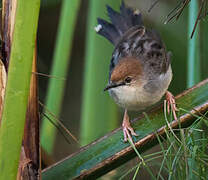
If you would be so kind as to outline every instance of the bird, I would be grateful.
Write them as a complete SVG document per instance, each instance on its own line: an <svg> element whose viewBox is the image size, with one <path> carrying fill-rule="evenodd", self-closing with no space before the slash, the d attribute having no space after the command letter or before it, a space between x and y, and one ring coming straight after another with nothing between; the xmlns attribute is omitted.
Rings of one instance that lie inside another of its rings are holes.
<svg viewBox="0 0 208 180"><path fill-rule="evenodd" d="M174 117L177 121L176 111L178 111L174 97L171 92L167 91L172 79L171 56L171 52L166 50L166 47L157 31L145 27L142 19L142 15L139 10L128 7L122 0L120 8L120 12L114 10L108 5L106 5L108 15L110 19L110 22L100 18L97 18L98 25L95 27L95 31L100 35L104 37L114 45L114 49L110 63L108 83L104 90L109 92L110 95L118 105L124 109L124 114L122 126L123 128L124 141L127 142L129 140L133 142L132 136L138 136L138 135L131 126L128 111L142 111L160 101L163 96L166 96L168 114L171 107Z"/></svg>

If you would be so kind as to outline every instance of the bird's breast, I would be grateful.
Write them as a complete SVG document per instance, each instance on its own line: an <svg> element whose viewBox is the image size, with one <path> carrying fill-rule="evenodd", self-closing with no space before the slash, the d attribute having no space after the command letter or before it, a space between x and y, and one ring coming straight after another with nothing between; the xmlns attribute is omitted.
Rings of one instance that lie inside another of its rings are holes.
<svg viewBox="0 0 208 180"><path fill-rule="evenodd" d="M160 100L167 90L172 78L172 71L170 66L168 70L165 74L160 75L154 80L149 81L145 81L139 86L131 86L125 85L110 89L109 92L110 94L118 105L129 110L133 110L135 111L142 110L156 103Z"/></svg>
<svg viewBox="0 0 208 180"><path fill-rule="evenodd" d="M131 110L139 110L143 109L149 105L151 100L146 94L144 91L143 87L139 87L123 86L119 86L121 87L114 88L108 91L118 105L126 109Z"/></svg>

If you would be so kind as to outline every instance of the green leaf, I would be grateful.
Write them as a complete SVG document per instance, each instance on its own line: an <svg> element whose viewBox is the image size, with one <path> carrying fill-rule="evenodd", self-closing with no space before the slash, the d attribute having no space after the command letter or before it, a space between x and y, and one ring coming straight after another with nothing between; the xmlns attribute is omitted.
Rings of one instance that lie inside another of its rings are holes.
<svg viewBox="0 0 208 180"><path fill-rule="evenodd" d="M87 29L86 52L86 57L84 77L83 97L82 101L81 124L81 144L85 145L99 137L103 136L107 132L115 128L117 123L117 111L115 103L113 102L108 93L103 91L108 82L109 68L111 57L113 50L113 46L103 37L97 34L94 29L97 25L97 18L99 17L107 19L107 13L105 8L104 8L107 3L111 6L117 4L117 9L119 6L121 1L101 0L103 1L94 0L89 1L88 22Z"/></svg>
<svg viewBox="0 0 208 180"><path fill-rule="evenodd" d="M15 24L13 36L13 41L11 51L7 84L5 98L2 120L0 131L0 180L12 180L16 179L21 147L24 128L29 91L32 68L33 55L34 51L37 28L39 12L40 4L40 0L18 0L15 20Z"/></svg>
<svg viewBox="0 0 208 180"><path fill-rule="evenodd" d="M63 0L62 5L60 21L56 43L54 55L53 59L53 63L51 71L51 75L55 77L59 77L61 78L66 77L68 68L70 63L69 59L71 52L73 37L78 10L79 10L80 0ZM48 91L47 89L46 105L47 109L52 113L45 111L46 117L44 117L42 121L41 136L41 146L48 154L52 154L55 141L56 132L56 128L53 124L52 125L48 119L49 117L51 121L56 121L60 114L63 98L65 86L65 81L58 78L51 78L49 82Z"/></svg>
<svg viewBox="0 0 208 180"><path fill-rule="evenodd" d="M133 149L129 144L122 141L123 137L122 129L120 128L111 133L83 148L78 152L66 158L62 161L42 171L42 176L43 180L51 180L60 179L64 180L76 178L94 178L98 177L111 170L119 166L132 159L136 154ZM148 113L149 123L146 118L142 117L137 120L133 121L132 125L136 132L139 136L134 138L136 147L140 154L146 150L152 147L158 143L156 132L160 135L165 135L166 122L164 118L163 107L159 107L154 111ZM208 78L194 87L186 91L180 95L176 97L176 101L178 108L182 107L187 110L193 114L204 113L208 110L207 98L208 100ZM178 112L178 117L180 117L180 127L187 127L194 122L197 118L189 113L182 111ZM179 126L179 121L174 121L170 124L173 129Z"/></svg>

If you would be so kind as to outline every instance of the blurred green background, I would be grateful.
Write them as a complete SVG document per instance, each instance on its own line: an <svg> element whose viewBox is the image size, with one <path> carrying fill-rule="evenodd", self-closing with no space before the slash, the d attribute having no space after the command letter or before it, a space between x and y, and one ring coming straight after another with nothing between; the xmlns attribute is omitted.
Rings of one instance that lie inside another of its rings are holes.
<svg viewBox="0 0 208 180"><path fill-rule="evenodd" d="M51 74L51 70L52 62L55 50L55 46L61 14L63 10L62 3L65 1L59 0L43 0L40 13L39 25L37 43L38 41L38 72L50 75L52 77L39 76L39 98L42 103L47 104L46 97L48 84L51 79L58 81L62 81L65 86L63 93L63 101L61 101L61 112L55 115L65 126L79 141L80 145L64 132L60 133L63 129L59 130L46 118L46 122L44 127L42 127L41 134L44 138L41 142L44 150L52 160L46 163L47 165L51 162L57 161L78 150L81 145L84 145L102 136L113 129L121 126L123 110L117 107L107 93L103 91L108 79L108 68L113 47L107 40L99 36L95 33L94 28L97 24L96 19L99 16L108 20L105 5L109 4L118 10L120 5L120 1L110 0L81 0L76 12L70 12L76 14L76 22L74 27L67 28L74 28L72 36L72 47L67 49L71 52L68 58L67 72L65 78L60 76ZM149 12L148 11L153 1L151 0L144 1L140 0L125 0L126 4L140 10L143 16L145 26L155 29L159 32L168 50L172 52L172 60L173 78L169 90L175 95L183 91L187 86L187 51L189 34L187 29L188 23L188 8L185 8L180 18L176 21L174 20L167 24L164 23L169 12L176 6L177 2L173 0L168 1L162 0ZM198 60L202 66L200 76L203 80L208 75L207 66L207 53L200 53ZM204 37L207 27L205 18L197 28L200 35ZM206 52L206 43L205 38L200 38L200 51ZM129 117L133 118L139 115L139 113L134 113ZM52 143L51 148L48 147L47 143ZM63 133L67 136L68 141L64 138ZM63 63L61 58L58 63ZM41 112L46 112L42 108ZM52 118L54 122L57 118ZM68 23L66 19L65 24ZM54 130L47 130L51 128Z"/></svg>

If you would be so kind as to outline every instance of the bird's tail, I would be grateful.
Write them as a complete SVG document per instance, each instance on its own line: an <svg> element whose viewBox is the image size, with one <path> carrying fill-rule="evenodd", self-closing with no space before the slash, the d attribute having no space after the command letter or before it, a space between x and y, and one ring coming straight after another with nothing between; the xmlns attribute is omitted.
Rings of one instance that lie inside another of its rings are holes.
<svg viewBox="0 0 208 180"><path fill-rule="evenodd" d="M101 35L103 36L115 45L117 44L120 39L121 36L128 30L134 26L142 26L143 24L142 20L142 16L140 12L137 11L139 10L134 10L128 7L126 7L124 1L122 0L122 3L120 8L120 12L117 12L107 5L107 9L108 15L110 18L111 23L108 22L102 19L98 18L98 24L95 28L96 32Z"/></svg>

